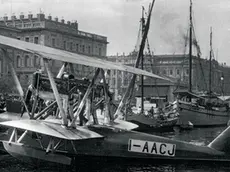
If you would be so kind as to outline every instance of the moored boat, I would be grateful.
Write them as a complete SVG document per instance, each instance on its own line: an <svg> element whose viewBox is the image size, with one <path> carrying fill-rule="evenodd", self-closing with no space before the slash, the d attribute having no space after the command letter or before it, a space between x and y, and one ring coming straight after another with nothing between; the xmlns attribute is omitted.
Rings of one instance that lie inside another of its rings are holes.
<svg viewBox="0 0 230 172"><path fill-rule="evenodd" d="M190 2L190 20L189 43L189 87L187 91L178 91L176 92L178 99L178 108L179 116L178 125L181 126L188 124L188 121L192 123L194 127L205 127L216 126L227 125L229 118L230 114L228 104L221 100L216 95L212 90L212 81L211 83L212 75L212 58L213 54L212 45L212 27L210 30L210 45L209 68L209 86L208 91L204 94L198 94L193 91L192 78L192 66L193 62L192 55L192 45L194 44L196 47L198 52L197 54L200 59L201 54L199 45L198 45L197 41L193 42L193 31L194 31L192 19L192 2Z"/></svg>
<svg viewBox="0 0 230 172"><path fill-rule="evenodd" d="M178 125L182 125L186 124L190 121L193 125L195 127L203 127L220 126L227 125L228 121L229 121L230 113L229 109L228 104L221 100L218 100L218 97L214 98L215 97L212 98L208 97L208 98L196 96L198 97L194 98L193 97L194 102L187 102L182 100L178 100L178 111L180 115L180 117L178 121ZM193 96L195 96L194 93Z"/></svg>
<svg viewBox="0 0 230 172"><path fill-rule="evenodd" d="M138 125L139 127L135 130L142 131L161 131L159 132L168 131L173 131L173 127L177 124L178 120L178 116L179 114L177 111L177 105L174 103L173 103L162 109L160 109L160 108L156 110L150 109L151 110L145 113L147 114L137 113L138 114L131 113L126 117L127 121L129 121Z"/></svg>

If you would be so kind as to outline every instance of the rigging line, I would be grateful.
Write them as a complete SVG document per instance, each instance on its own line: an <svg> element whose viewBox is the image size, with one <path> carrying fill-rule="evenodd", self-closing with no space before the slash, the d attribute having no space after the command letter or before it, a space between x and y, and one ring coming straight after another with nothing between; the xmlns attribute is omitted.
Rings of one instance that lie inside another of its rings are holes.
<svg viewBox="0 0 230 172"><path fill-rule="evenodd" d="M154 73L154 69L152 61L153 57L154 58L151 53L150 46L148 39L149 38L146 39L147 43L147 47L149 55L149 60L151 67L152 73ZM157 92L158 97L160 97L159 91L156 83L156 79L151 78L155 81L155 88Z"/></svg>
<svg viewBox="0 0 230 172"><path fill-rule="evenodd" d="M138 32L137 41L134 49L136 52L139 48L140 44L140 42L141 28L141 24L142 25L140 21L139 31Z"/></svg>
<svg viewBox="0 0 230 172"><path fill-rule="evenodd" d="M96 69L95 67L93 70L89 71L89 72L86 76L87 79L88 77L89 76L93 73L95 73Z"/></svg>
<svg viewBox="0 0 230 172"><path fill-rule="evenodd" d="M151 67L152 73L154 73L154 69L153 65L152 60L154 57L151 52L150 45L148 39L149 38L146 38L147 48L148 49L149 59ZM154 81L155 88L157 93L157 95L160 99L160 95L159 90L157 84L157 80L152 78ZM163 102L160 102L162 106L163 106ZM166 112L162 111L164 115L166 114L164 113Z"/></svg>
<svg viewBox="0 0 230 172"><path fill-rule="evenodd" d="M181 67L182 65L182 71L179 76L180 76L178 80L177 86L175 90L177 90L178 89L180 85L182 80L181 81L182 77L183 73L184 75L184 66L186 58L185 56L186 54L186 50L188 39L189 35L188 37L189 33L189 29L187 29L187 34L185 36L184 41L185 39L184 45L184 49L183 54L185 58L183 59L182 63ZM189 24L188 25L189 27Z"/></svg>
<svg viewBox="0 0 230 172"><path fill-rule="evenodd" d="M197 55L199 60L199 65L201 69L201 71L204 81L205 88L208 89L208 85L204 74L204 70L201 63L201 53L202 55L200 47L197 40L195 32L196 23L194 19L195 19L194 11L192 11L193 21L192 20L193 24L192 27L194 35L195 43L193 39L193 44L195 47L197 51Z"/></svg>
<svg viewBox="0 0 230 172"><path fill-rule="evenodd" d="M151 53L150 46L148 38L146 39L147 43L147 47L149 55L149 60L151 68L151 72L154 73L154 68L152 60L154 57ZM153 78L152 77L152 79L153 79Z"/></svg>
<svg viewBox="0 0 230 172"><path fill-rule="evenodd" d="M201 53L202 55L200 48L200 47L197 40L194 27L194 25L192 29L193 29L193 30L195 42L194 40L193 43L197 51L197 55L199 63L199 64L203 78L205 87L207 89L208 88L207 83L204 72L204 70L201 63Z"/></svg>
<svg viewBox="0 0 230 172"><path fill-rule="evenodd" d="M147 21L143 20L145 21L142 20L143 18L141 19L140 23L138 35L137 43L140 41L138 41L140 38L140 34L141 36L141 40L143 37L143 26L145 31L145 28ZM128 95L126 103L126 107L128 105L130 105L131 99L133 95L134 94L130 94L132 93L134 88L132 88L132 91L130 91L129 95ZM142 59L142 63L144 64L145 61L143 60L145 60L144 55L144 50L143 48ZM147 14L146 18L147 17L149 16L146 12L146 10L145 9L142 5L143 14ZM147 70L146 66L145 68L145 70ZM136 47L137 49L137 44ZM140 48L139 46L138 49ZM141 65L140 63L139 66ZM147 41L147 38L146 39ZM145 66L147 65L144 65Z"/></svg>

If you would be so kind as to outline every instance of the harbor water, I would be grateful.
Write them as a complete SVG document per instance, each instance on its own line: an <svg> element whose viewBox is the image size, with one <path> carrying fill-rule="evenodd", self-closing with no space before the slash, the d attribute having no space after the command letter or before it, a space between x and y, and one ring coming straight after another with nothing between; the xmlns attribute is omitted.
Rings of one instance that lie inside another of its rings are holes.
<svg viewBox="0 0 230 172"><path fill-rule="evenodd" d="M45 163L39 164L35 167L24 163L12 157L5 152L1 152L0 159L0 172L46 172L79 171L86 171L118 172L122 171L133 172L186 172L230 172L230 165L227 163L212 162L212 163L195 162L171 163L163 162L165 163L155 162L150 162L146 163L142 162L138 163L138 162L133 163L128 161L124 162L121 161L117 162L116 160L107 162L106 163L100 160L94 159L95 160L83 159L76 161L76 166L72 167L54 164ZM151 133L163 136L178 140L187 141L194 144L201 145L206 145L225 129L225 127L217 127L213 128L196 128L192 130L183 131L175 130L175 132L161 133Z"/></svg>

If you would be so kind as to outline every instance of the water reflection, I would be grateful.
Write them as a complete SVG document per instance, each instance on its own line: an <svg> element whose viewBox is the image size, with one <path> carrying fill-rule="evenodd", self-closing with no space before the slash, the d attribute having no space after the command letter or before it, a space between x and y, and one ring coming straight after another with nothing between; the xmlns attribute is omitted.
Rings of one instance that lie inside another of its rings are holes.
<svg viewBox="0 0 230 172"><path fill-rule="evenodd" d="M7 154L3 154L5 155L0 155L0 172L22 172L20 171L28 172L38 172L36 171L43 172L47 171L54 172L71 172L75 171L82 172L90 171L95 172L93 171L110 172L118 172L122 171L133 172L214 172L218 171L223 172L229 172L230 168L229 164L213 162L212 163L196 162L193 161L189 162L168 163L163 163L152 160L154 161L150 164L144 164L143 162L139 163L133 163L128 161L122 162L124 161L115 162L117 161L107 162L101 162L101 161L85 159L86 160L80 160L76 162L76 167L69 167L61 165L56 165L44 164L40 165L39 168L32 167L25 164ZM188 131L181 131L177 130L176 132L162 133L151 133L155 134L173 139L181 140L200 145L206 145L209 143L226 128L224 127L218 127L216 128L198 128Z"/></svg>
<svg viewBox="0 0 230 172"><path fill-rule="evenodd" d="M166 137L173 139L180 140L192 143L198 145L206 145L209 143L221 133L226 127L214 127L212 128L195 128L191 130L185 130L179 131L181 130L175 130L175 132L159 133L151 133L154 134Z"/></svg>

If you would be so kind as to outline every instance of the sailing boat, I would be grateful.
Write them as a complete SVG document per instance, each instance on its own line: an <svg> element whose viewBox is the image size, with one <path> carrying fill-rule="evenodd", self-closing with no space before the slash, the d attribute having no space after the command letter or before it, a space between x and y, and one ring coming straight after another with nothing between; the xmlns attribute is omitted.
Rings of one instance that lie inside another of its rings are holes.
<svg viewBox="0 0 230 172"><path fill-rule="evenodd" d="M141 131L145 130L145 131L149 130L150 131L172 131L174 126L176 125L178 119L176 109L174 108L173 110L173 105L170 105L164 108L165 109L161 109L156 113L155 114L153 109L152 107L151 112L146 115L145 116L144 105L144 95L143 97L144 89L143 84L144 80L142 76L141 78L141 82L142 88L141 86L142 94L141 106L141 110L140 114L129 113L126 109L125 116L125 120L132 122L139 125L139 127L135 130ZM144 16L144 11L142 11L142 20L141 18L142 26L142 35L143 35L140 48L136 62L135 67L139 67L139 63L141 60L141 68L143 71L143 52L148 31L150 22L151 10L149 10L148 18L146 23L145 25ZM136 76L134 75L132 79L133 83L131 80L128 91L126 94L128 96L124 96L124 98L127 97L127 100L123 100L125 101L130 100L131 92L132 92L134 87L134 83ZM118 110L116 111L119 111L119 107Z"/></svg>
<svg viewBox="0 0 230 172"><path fill-rule="evenodd" d="M178 125L182 127L182 128L186 126L190 123L191 125L192 123L194 127L201 127L216 126L227 125L229 118L230 114L228 104L223 101L221 101L213 92L212 94L211 85L211 76L212 56L213 52L212 51L212 30L211 28L210 37L210 56L209 61L210 59L209 66L209 90L208 94L203 95L205 94L200 95L193 92L192 89L192 31L193 27L192 22L192 0L190 0L190 23L189 46L189 90L186 92L178 92L178 96L179 98L178 102L179 116Z"/></svg>

